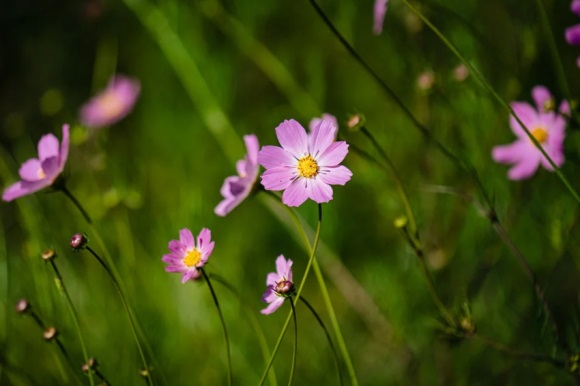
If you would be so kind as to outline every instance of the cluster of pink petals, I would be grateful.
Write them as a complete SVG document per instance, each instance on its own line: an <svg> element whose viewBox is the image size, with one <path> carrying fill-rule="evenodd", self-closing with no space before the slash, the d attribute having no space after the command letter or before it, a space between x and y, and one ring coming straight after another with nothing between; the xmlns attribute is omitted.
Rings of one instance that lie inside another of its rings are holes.
<svg viewBox="0 0 580 386"><path fill-rule="evenodd" d="M570 112L568 102L562 102L559 108L559 112L553 111L553 98L549 91L544 86L535 86L532 91L532 96L536 104L536 108L525 102L512 102L511 106L515 113L530 132L534 135L545 151L559 168L564 162L563 144L565 137L566 120L562 115L568 116ZM531 177L536 171L540 164L546 169L551 171L554 169L527 135L524 130L514 117L510 115L510 125L513 132L517 137L516 141L508 145L497 146L492 149L492 158L497 162L513 165L508 172L508 178L512 180L519 180Z"/></svg>
<svg viewBox="0 0 580 386"><path fill-rule="evenodd" d="M570 27L565 30L565 36L568 43L572 45L580 45L580 23ZM580 16L580 0L573 0L571 4L571 9L576 15ZM577 66L580 67L580 56L577 59Z"/></svg>
<svg viewBox="0 0 580 386"><path fill-rule="evenodd" d="M293 263L290 259L286 260L284 256L282 254L276 258L276 272L272 272L267 275L266 284L268 288L262 296L262 301L269 303L267 307L261 310L261 313L267 315L273 313L282 305L289 294L282 294L276 291L280 284L284 285L285 282L292 283L292 272L291 268Z"/></svg>
<svg viewBox="0 0 580 386"><path fill-rule="evenodd" d="M296 120L285 120L276 129L277 138L282 147L272 146L263 146L258 155L258 161L266 170L261 176L261 182L266 190L280 191L284 190L282 200L284 204L295 207L299 206L309 198L318 203L329 202L333 197L333 191L330 185L343 185L350 180L352 174L350 170L340 164L348 153L348 145L343 141L335 142L337 127L331 120L322 120L308 135L304 129ZM312 172L309 176L301 173L299 168L308 157Z"/></svg>
<svg viewBox="0 0 580 386"><path fill-rule="evenodd" d="M373 32L377 35L382 33L384 21L388 6L388 0L375 0L374 7L374 19Z"/></svg>
<svg viewBox="0 0 580 386"><path fill-rule="evenodd" d="M64 169L68 157L69 149L69 124L64 124L62 128L62 141L60 144L56 136L52 134L47 134L42 137L38 143L38 158L32 158L23 163L19 171L21 180L8 187L3 193L2 198L5 201L11 201L15 199L35 192L52 185Z"/></svg>
<svg viewBox="0 0 580 386"><path fill-rule="evenodd" d="M82 124L90 128L99 128L111 125L117 122L129 114L132 110L140 92L140 84L137 80L121 75L117 75L111 79L107 87L83 106L80 112L80 119Z"/></svg>
<svg viewBox="0 0 580 386"><path fill-rule="evenodd" d="M220 216L224 217L248 197L254 186L257 179L259 169L258 158L259 146L258 139L254 134L244 136L244 141L247 149L247 153L244 159L237 161L236 168L239 175L227 177L224 182L221 189L221 193L224 198L215 209L215 213Z"/></svg>
<svg viewBox="0 0 580 386"><path fill-rule="evenodd" d="M211 239L211 231L204 227L197 238L197 244L189 228L180 229L180 240L170 240L168 247L170 253L163 256L161 260L169 265L165 267L166 272L175 273L182 273L182 283L199 278L200 276L199 268L203 267L212 253L215 244ZM198 258L194 265L187 264L186 260L192 253L197 254Z"/></svg>

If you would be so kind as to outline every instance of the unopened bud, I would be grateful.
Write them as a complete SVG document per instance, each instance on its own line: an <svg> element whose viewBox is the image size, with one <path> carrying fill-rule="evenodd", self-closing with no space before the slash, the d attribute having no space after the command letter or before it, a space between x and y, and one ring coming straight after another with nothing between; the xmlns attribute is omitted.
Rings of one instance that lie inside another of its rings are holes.
<svg viewBox="0 0 580 386"><path fill-rule="evenodd" d="M364 115L362 114L354 114L350 116L349 117L347 121L347 126L348 130L355 132L360 130L364 127L366 123L366 119Z"/></svg>
<svg viewBox="0 0 580 386"><path fill-rule="evenodd" d="M394 226L399 229L406 227L408 220L406 216L402 215L401 215L394 220Z"/></svg>
<svg viewBox="0 0 580 386"><path fill-rule="evenodd" d="M55 251L52 249L48 249L43 252L42 251L41 258L46 262L47 262L53 259L57 256Z"/></svg>
<svg viewBox="0 0 580 386"><path fill-rule="evenodd" d="M287 280L283 280L278 282L277 281L274 291L278 294L284 297L288 297L294 295L296 291L295 292L295 287L293 283L291 281Z"/></svg>
<svg viewBox="0 0 580 386"><path fill-rule="evenodd" d="M84 373L88 373L90 369L93 369L97 367L98 366L98 362L93 358L89 358L87 363L84 363L82 366L82 370Z"/></svg>
<svg viewBox="0 0 580 386"><path fill-rule="evenodd" d="M86 248L86 247L88 243L88 239L86 235L82 233L77 233L72 236L72 237L70 241L70 245L73 250L78 251L83 249Z"/></svg>
<svg viewBox="0 0 580 386"><path fill-rule="evenodd" d="M148 370L144 368L143 368L139 370L139 374L144 378L149 378L150 376L150 374Z"/></svg>
<svg viewBox="0 0 580 386"><path fill-rule="evenodd" d="M53 327L47 327L43 333L43 336L46 341L51 341L55 339L58 335L58 331Z"/></svg>
<svg viewBox="0 0 580 386"><path fill-rule="evenodd" d="M433 72L429 70L420 74L416 81L417 83L417 87L422 91L426 92L430 90L433 86L435 81L435 77Z"/></svg>
<svg viewBox="0 0 580 386"><path fill-rule="evenodd" d="M29 302L26 299L22 299L18 301L15 308L16 308L17 313L22 314L23 314L30 310L31 307Z"/></svg>

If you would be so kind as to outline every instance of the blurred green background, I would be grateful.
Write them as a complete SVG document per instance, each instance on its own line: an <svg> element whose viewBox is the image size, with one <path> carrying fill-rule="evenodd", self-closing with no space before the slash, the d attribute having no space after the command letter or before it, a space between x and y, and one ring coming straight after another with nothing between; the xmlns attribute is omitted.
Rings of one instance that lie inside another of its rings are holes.
<svg viewBox="0 0 580 386"><path fill-rule="evenodd" d="M179 275L165 273L161 258L181 228L211 228L216 247L207 268L236 287L255 314L272 348L290 307L269 316L259 315L266 274L274 270L274 260L280 253L294 260L295 281L301 280L308 258L283 212L266 197L253 196L224 219L213 215L223 178L235 173L233 162L245 154L241 135L257 133L261 144L277 144L274 129L282 120L294 118L306 126L311 118L326 112L336 115L343 129L349 113L364 113L368 127L394 161L409 193L437 290L458 318L468 304L478 333L515 349L565 359L567 354L557 349L528 279L481 212L471 202L456 195L434 193L442 187L480 198L471 179L427 141L395 104L345 50L306 1L245 1L101 0L57 1L12 0L0 3L0 177L3 188L16 180L19 164L36 154L36 142L49 131L61 138L61 124L73 124L72 143L66 171L70 189L90 212L125 284L130 302L159 362L153 373L158 385L225 384L227 373L219 319L205 283L181 284ZM352 151L344 162L355 174L347 186L334 188L334 201L323 206L322 248L318 254L357 375L361 385L552 385L573 384L573 377L547 364L522 360L490 348L477 339L449 340L440 332L441 321L413 252L392 222L404 212L392 177ZM382 36L372 35L372 0L319 1L333 23L439 141L478 171L503 224L534 270L572 353L578 351L578 205L554 174L541 169L529 181L508 182L507 167L491 161L491 147L513 141L506 111L470 76L460 82L452 75L459 62L428 28L398 0L391 0ZM136 372L141 365L122 305L107 274L87 252L73 253L67 245L72 233L91 230L63 194L44 191L0 206L0 385L76 384L69 368L59 369L59 352L45 341L34 321L13 311L18 298L27 298L46 323L57 327L73 362L82 365L82 354L66 304L54 284L52 270L39 257L50 246L58 252L57 263L79 313L89 351L113 385L145 384ZM531 100L530 91L535 84L545 84L560 102L566 95L558 81L537 7L528 0L448 0L415 2L485 76L504 100ZM143 90L132 114L114 126L91 134L77 124L79 107L104 86L115 72L139 78ZM239 300L215 283L231 337L235 384L257 384L265 366L255 334ZM332 356L322 331L306 308L298 306L299 346L295 385L337 385ZM573 98L580 80L575 60L579 50L566 45L563 29L577 22L566 1L544 1ZM568 127L564 172L579 190L579 132ZM287 383L293 338L289 331L274 365L279 384ZM303 293L331 327L318 286L312 273ZM344 140L377 155L363 135L340 130ZM311 228L316 226L316 206L311 200L297 210ZM430 88L420 88L416 80L425 72L434 78Z"/></svg>

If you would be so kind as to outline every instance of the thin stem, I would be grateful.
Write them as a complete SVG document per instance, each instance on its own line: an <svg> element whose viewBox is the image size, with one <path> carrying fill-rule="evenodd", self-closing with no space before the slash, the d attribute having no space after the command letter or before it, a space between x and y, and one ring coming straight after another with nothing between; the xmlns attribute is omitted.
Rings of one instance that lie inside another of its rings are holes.
<svg viewBox="0 0 580 386"><path fill-rule="evenodd" d="M125 310L127 314L129 319L134 340L135 340L142 363L144 367L144 372L142 372L147 381L150 386L154 385L154 384L148 364L137 333L134 317L131 311L123 291L119 283L116 278L113 274L108 266L94 250L88 246L86 248L97 260L100 264L105 270L113 282L116 289L120 297Z"/></svg>
<svg viewBox="0 0 580 386"><path fill-rule="evenodd" d="M266 338L260 324L256 318L254 309L249 307L244 298L236 291L234 287L218 275L211 273L209 275L212 280L221 284L227 289L235 295L243 306L255 332L257 336L262 352L265 363L267 363L270 356L270 352L267 343ZM277 383L273 367L269 373L269 379L271 385L276 386Z"/></svg>
<svg viewBox="0 0 580 386"><path fill-rule="evenodd" d="M84 362L88 364L89 358L86 346L83 335L81 330L77 312L76 311L73 303L67 290L61 275L55 263L54 259L50 259L50 264L55 274L56 278L56 285L60 292L64 295L69 311L71 314L79 340L83 354ZM92 372L89 368L88 375L90 384L93 386L95 385Z"/></svg>
<svg viewBox="0 0 580 386"><path fill-rule="evenodd" d="M295 301L298 302L309 272L312 265L320 237L321 226L322 222L322 208L321 204L318 204L318 223L315 237L313 245L305 271L301 282L299 286L295 297ZM264 384L265 380L270 368L272 365L282 341L282 340L292 318L292 311L288 316L283 327L269 360L265 370L259 383L260 386Z"/></svg>
<svg viewBox="0 0 580 386"><path fill-rule="evenodd" d="M291 386L293 381L295 371L296 363L297 352L298 342L298 334L295 305L292 297L289 297L290 302L291 306L294 326L294 346L291 366L290 375L289 379L288 386Z"/></svg>
<svg viewBox="0 0 580 386"><path fill-rule="evenodd" d="M209 277L203 268L199 268L199 269L207 283L212 296L213 300L218 312L220 320L223 333L226 352L228 364L228 385L232 385L233 380L232 371L232 366L230 350L230 345L226 325L217 297L212 285Z"/></svg>
<svg viewBox="0 0 580 386"><path fill-rule="evenodd" d="M90 224L92 224L92 221L90 217L86 211L80 203L76 198L68 189L64 183L62 183L62 184L58 186L58 190L64 193L66 197L68 197L81 213L85 220Z"/></svg>
<svg viewBox="0 0 580 386"><path fill-rule="evenodd" d="M111 384L107 379L98 369L94 369L94 371L95 373L104 384L110 386Z"/></svg>
<svg viewBox="0 0 580 386"><path fill-rule="evenodd" d="M323 330L327 339L333 355L335 362L339 379L339 382L341 386L345 383L343 383L342 373L340 369L340 364L338 354L335 347L333 343L329 332L321 318L309 302L303 297L300 300L304 303L311 312Z"/></svg>

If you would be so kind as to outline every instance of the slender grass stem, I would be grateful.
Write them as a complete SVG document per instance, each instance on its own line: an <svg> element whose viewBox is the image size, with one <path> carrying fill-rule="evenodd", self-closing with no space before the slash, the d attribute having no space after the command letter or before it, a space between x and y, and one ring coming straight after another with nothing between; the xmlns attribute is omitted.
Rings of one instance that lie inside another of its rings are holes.
<svg viewBox="0 0 580 386"><path fill-rule="evenodd" d="M294 343L292 360L289 381L287 386L291 386L294 378L296 363L298 344L298 332L295 306L292 297L288 297L291 305L292 313L294 328Z"/></svg>
<svg viewBox="0 0 580 386"><path fill-rule="evenodd" d="M80 203L76 198L70 191L66 186L64 183L58 186L58 190L62 192L68 197L81 213L85 220L90 224L92 224L92 221L90 217L86 211Z"/></svg>
<svg viewBox="0 0 580 386"><path fill-rule="evenodd" d="M313 262L315 259L315 254L319 241L322 222L322 205L318 203L318 223L315 238L304 274L295 297L295 301L298 302ZM266 378L270 368L272 365L280 346L286 331L292 318L292 310L287 318L273 350L265 370L259 383L260 386L264 384Z"/></svg>
<svg viewBox="0 0 580 386"><path fill-rule="evenodd" d="M214 290L209 277L203 268L199 268L203 276L207 283L213 299L215 305L218 312L223 333L224 340L228 365L228 385L232 385L233 382L232 367L229 339L224 317L221 310L217 296Z"/></svg>
<svg viewBox="0 0 580 386"><path fill-rule="evenodd" d="M321 318L310 303L303 297L300 300L304 303L311 312L323 330L327 339L332 352L336 367L340 386L344 385L342 374L340 367L340 363L339 359L338 354L332 340L329 332Z"/></svg>
<svg viewBox="0 0 580 386"><path fill-rule="evenodd" d="M108 386L112 385L111 384L108 380L98 369L94 369L95 374L97 375L104 385Z"/></svg>
<svg viewBox="0 0 580 386"><path fill-rule="evenodd" d="M78 316L70 295L67 290L61 275L53 258L49 261L56 277L56 285L59 290L65 298L69 311L71 314L79 340L85 363L88 363L89 358L84 337L82 333ZM90 369L87 373L89 378L90 385L94 386L95 384L93 376L93 373Z"/></svg>
<svg viewBox="0 0 580 386"><path fill-rule="evenodd" d="M87 246L86 249L96 258L99 263L105 270L111 279L121 299L124 308L130 322L131 329L139 354L141 360L144 367L142 373L150 386L154 385L150 369L145 356L137 331L136 324L133 314L126 299L126 297L118 281L107 264L102 259L91 247Z"/></svg>

